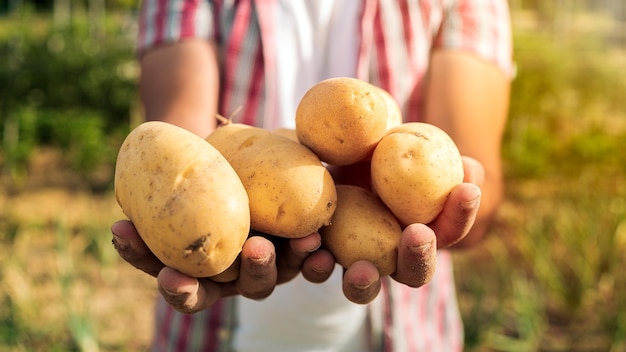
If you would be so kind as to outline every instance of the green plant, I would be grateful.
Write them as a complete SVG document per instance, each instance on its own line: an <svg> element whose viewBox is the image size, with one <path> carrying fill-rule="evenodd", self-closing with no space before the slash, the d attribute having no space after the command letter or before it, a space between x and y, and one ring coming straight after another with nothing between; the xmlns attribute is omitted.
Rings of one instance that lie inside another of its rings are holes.
<svg viewBox="0 0 626 352"><path fill-rule="evenodd" d="M626 294L626 279L623 274L626 245L626 155L622 151L626 134L626 106L622 95L626 88L626 72L623 68L625 53L618 50L608 50L599 33L590 31L563 35L550 31L518 28L515 32L515 56L519 71L513 82L510 111L503 149L505 163L506 197L490 240L479 250L490 253L487 259L482 252L473 259L490 260L491 265L481 266L481 277L465 276L478 270L475 263L467 273L461 268L459 289L466 325L466 341L471 349L505 351L581 351L596 350L619 351L626 345L626 321L622 296Z"/></svg>
<svg viewBox="0 0 626 352"><path fill-rule="evenodd" d="M626 133L626 128L618 121L623 121L625 108L622 91L626 90L626 73L623 69L623 60L622 56L613 57L603 54L596 38L587 36L575 41L556 41L553 35L532 31L515 31L515 58L518 65L517 75L512 82L511 103L503 150L503 155L507 165L507 171L511 177L539 178L547 175L575 169L580 164L608 162L623 165L623 153L615 153L616 144Z"/></svg>
<svg viewBox="0 0 626 352"><path fill-rule="evenodd" d="M14 180L24 177L26 165L35 146L53 146L65 151L68 165L87 177L91 171L104 163L113 165L115 156L115 151L129 128L130 114L135 101L136 75L132 41L126 31L126 16L109 16L105 32L98 36L90 32L86 20L74 20L68 28L55 29L48 18L25 12L3 20L15 26L0 26L0 56L8 58L0 64L0 110L3 120L0 131L3 137L4 169Z"/></svg>

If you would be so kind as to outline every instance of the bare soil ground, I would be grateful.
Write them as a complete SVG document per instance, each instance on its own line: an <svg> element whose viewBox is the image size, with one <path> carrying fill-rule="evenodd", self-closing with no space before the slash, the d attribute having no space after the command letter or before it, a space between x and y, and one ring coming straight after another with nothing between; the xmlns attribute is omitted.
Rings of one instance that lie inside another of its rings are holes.
<svg viewBox="0 0 626 352"><path fill-rule="evenodd" d="M28 329L21 344L28 349L33 335L48 334L54 337L66 335L72 330L76 340L83 329L92 329L85 334L105 350L124 350L133 351L146 350L152 336L154 299L157 295L154 279L133 268L118 257L111 244L110 224L123 217L111 191L97 194L78 187L79 180L61 164L58 154L51 151L40 151L29 166L27 176L17 185L4 181L0 197L0 230L4 230L0 243L0 301L10 302L13 312L5 313L18 318Z"/></svg>

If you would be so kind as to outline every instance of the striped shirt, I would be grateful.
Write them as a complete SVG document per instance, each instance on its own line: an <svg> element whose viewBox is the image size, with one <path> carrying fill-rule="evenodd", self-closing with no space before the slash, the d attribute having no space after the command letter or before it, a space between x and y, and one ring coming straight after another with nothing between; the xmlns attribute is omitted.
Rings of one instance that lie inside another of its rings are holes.
<svg viewBox="0 0 626 352"><path fill-rule="evenodd" d="M359 33L355 76L384 88L392 94L400 104L406 121L421 121L422 92L430 56L433 50L441 48L466 51L496 66L508 74L512 74L510 25L507 1L493 0L362 0L359 17ZM271 39L281 27L272 20L275 0L231 0L215 1L193 0L144 0L141 8L138 50L142 52L159 45L188 38L204 38L215 41L218 47L221 81L219 112L226 117L241 106L239 122L269 128L279 127L277 115L279 101L277 84L272 78L277 69L275 55L281 53ZM456 301L451 256L445 251L439 251L436 274L430 283L418 289L413 289L386 278L377 305L370 310L369 323L372 351L456 351L462 349L463 331ZM176 312L160 299L157 305L154 351L226 351L232 348L233 331L236 327L237 299L228 298L221 300L209 309L193 315L187 315Z"/></svg>

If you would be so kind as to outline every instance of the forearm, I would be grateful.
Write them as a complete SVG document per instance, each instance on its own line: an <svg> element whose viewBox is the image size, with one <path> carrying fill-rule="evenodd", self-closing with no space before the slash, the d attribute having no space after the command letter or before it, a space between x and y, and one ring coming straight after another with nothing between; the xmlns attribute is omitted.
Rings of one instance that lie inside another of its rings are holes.
<svg viewBox="0 0 626 352"><path fill-rule="evenodd" d="M194 39L156 48L144 54L140 61L141 72L140 85L140 93L146 120L161 120L177 125L195 133L204 138L215 129L218 99L219 75L215 46L205 40Z"/></svg>
<svg viewBox="0 0 626 352"><path fill-rule="evenodd" d="M472 157L482 164L485 175L477 175L474 182L480 186L482 193L479 211L474 225L466 238L454 246L454 248L468 247L480 241L488 229L502 199L503 190L501 156L501 142L508 111L510 80L506 75L494 66L466 53L450 51L443 51L433 54L426 100L425 120L442 128L450 135L457 145L462 155Z"/></svg>

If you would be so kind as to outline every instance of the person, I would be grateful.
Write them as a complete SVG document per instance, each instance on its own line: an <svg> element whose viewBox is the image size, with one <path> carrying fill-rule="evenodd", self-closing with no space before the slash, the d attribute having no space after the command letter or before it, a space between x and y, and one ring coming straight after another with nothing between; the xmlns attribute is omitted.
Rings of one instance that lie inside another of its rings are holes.
<svg viewBox="0 0 626 352"><path fill-rule="evenodd" d="M348 76L366 80L389 91L401 106L405 121L424 121L441 127L451 136L464 156L465 181L452 191L441 214L431 224L411 224L404 229L398 252L397 272L390 277L380 277L373 264L361 260L344 270L337 267L331 254L322 247L318 232L301 239L274 241L259 236L249 237L244 246L239 280L225 284L188 277L165 266L152 255L130 222L124 219L112 225L113 242L121 257L141 270L156 277L161 295L157 303L153 350L160 351L455 351L463 349L463 327L456 299L450 250L470 247L482 241L503 194L500 148L508 107L510 83L513 72L509 10L505 0L319 0L213 1L191 0L143 0L137 49L141 68L140 91L146 119L170 122L205 137L216 128L216 113L227 117L240 108L235 121L270 129L295 127L295 109L308 88L327 77ZM337 169L333 176L346 182L364 176L362 167Z"/></svg>

